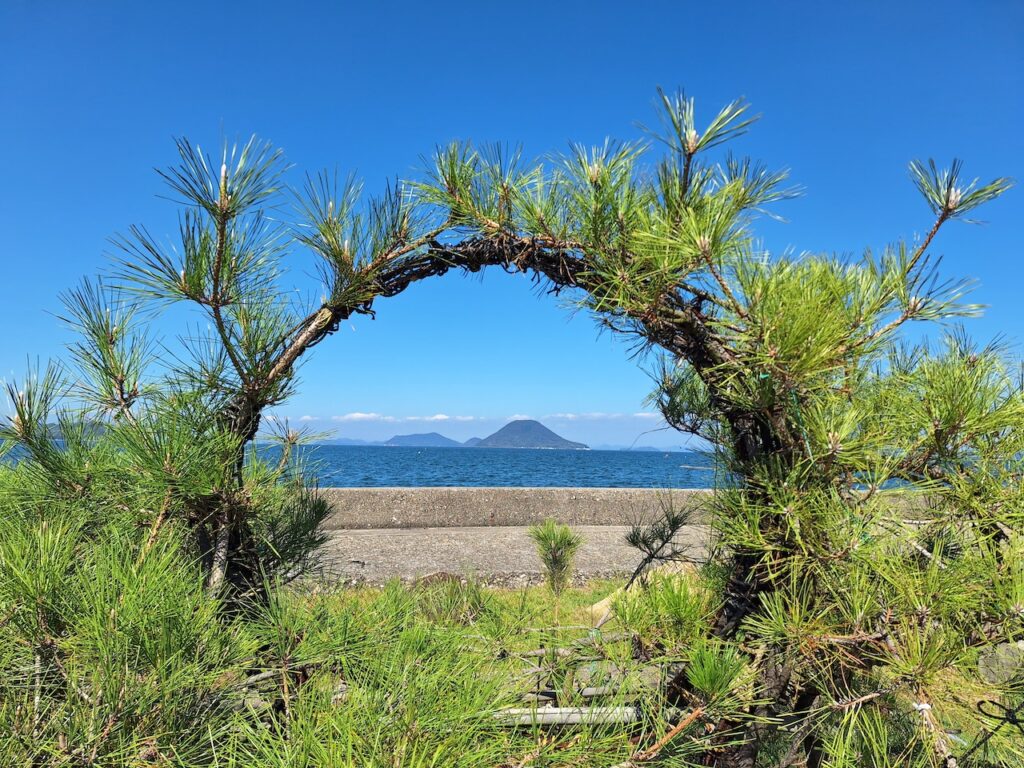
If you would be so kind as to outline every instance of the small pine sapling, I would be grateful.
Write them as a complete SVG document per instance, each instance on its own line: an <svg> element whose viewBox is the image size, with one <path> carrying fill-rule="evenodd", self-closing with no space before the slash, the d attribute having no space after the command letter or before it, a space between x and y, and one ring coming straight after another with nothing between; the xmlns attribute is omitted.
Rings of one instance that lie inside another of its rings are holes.
<svg viewBox="0 0 1024 768"><path fill-rule="evenodd" d="M576 553L582 543L582 536L574 531L567 525L548 518L542 524L534 525L529 528L528 534L535 544L538 555L544 567L547 583L555 598L555 623L557 626L561 594L571 581Z"/></svg>

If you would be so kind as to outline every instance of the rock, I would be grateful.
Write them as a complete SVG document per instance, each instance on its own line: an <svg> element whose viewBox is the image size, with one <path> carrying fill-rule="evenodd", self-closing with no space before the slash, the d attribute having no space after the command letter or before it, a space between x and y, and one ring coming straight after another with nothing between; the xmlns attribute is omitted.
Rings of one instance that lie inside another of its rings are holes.
<svg viewBox="0 0 1024 768"><path fill-rule="evenodd" d="M623 673L616 664L610 661L603 660L585 663L578 666L574 672L574 683L580 687L593 687L619 684L623 679Z"/></svg>
<svg viewBox="0 0 1024 768"><path fill-rule="evenodd" d="M331 705L338 705L344 702L348 696L348 685L344 680L340 680L336 685L333 692L331 700Z"/></svg>
<svg viewBox="0 0 1024 768"><path fill-rule="evenodd" d="M980 676L987 682L991 684L1002 684L1007 682L1024 671L1024 640L1013 643L1002 643L985 650L980 654L978 664Z"/></svg>
<svg viewBox="0 0 1024 768"><path fill-rule="evenodd" d="M615 689L622 695L661 690L667 681L673 678L683 668L679 663L661 664L646 664L642 667L625 670L609 661L597 661L577 666L574 675L574 682L578 688L591 688L606 687Z"/></svg>
<svg viewBox="0 0 1024 768"><path fill-rule="evenodd" d="M662 690L668 681L672 680L682 669L683 665L676 663L668 664L652 664L646 665L639 670L638 674L639 682L644 688L652 690Z"/></svg>

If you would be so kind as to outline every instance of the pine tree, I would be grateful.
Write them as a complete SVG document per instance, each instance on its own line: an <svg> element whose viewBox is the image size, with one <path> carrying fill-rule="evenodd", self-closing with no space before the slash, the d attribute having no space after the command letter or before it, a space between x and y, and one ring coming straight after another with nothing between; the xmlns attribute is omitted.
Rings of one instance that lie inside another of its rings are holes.
<svg viewBox="0 0 1024 768"><path fill-rule="evenodd" d="M944 323L980 312L966 300L969 282L943 279L931 249L940 230L1008 190L1009 180L969 181L957 161L943 171L933 163L912 162L909 173L934 217L924 237L854 259L765 254L752 231L757 217L795 193L784 174L747 159L711 158L711 151L745 133L755 121L744 102L731 103L698 131L692 98L660 93L661 130L650 132L661 156L648 166L651 145L610 142L592 149L578 147L558 163L526 163L518 154L457 143L438 150L425 177L363 202L358 184L322 173L296 195L300 216L284 225L267 213L284 195L281 153L254 140L215 163L185 140L178 143L181 164L163 175L185 206L178 249L167 249L140 227L123 239L114 301L94 285L69 294L69 317L84 333L72 355L81 371L76 392L145 470L157 495L151 530L175 514L194 528L211 589L252 584L266 567L246 455L265 410L291 395L300 362L348 317L375 312L375 303L425 278L490 266L531 274L556 292L569 291L605 325L663 358L656 400L670 425L708 440L731 481L716 494L714 565L722 575L717 610L667 693L700 714L686 726L707 735L709 765L954 765L958 754L1007 766L1024 757L1021 739L1009 728L998 730L977 708L986 696L1015 707L1024 685L1020 668L993 673L992 657L1024 637L1024 397L1021 377L999 345L979 346L955 330L940 345L907 346L901 332L909 322ZM55 449L45 426L61 394L56 373L10 392L17 407L6 433L28 447L62 494L83 494L92 480L73 450ZM139 312L174 302L189 303L205 316L212 331L190 333L181 364L155 376L149 346L129 331ZM299 247L311 251L321 266L323 301L296 307L282 282L282 263ZM61 419L64 440L72 448L87 441L79 420Z"/></svg>

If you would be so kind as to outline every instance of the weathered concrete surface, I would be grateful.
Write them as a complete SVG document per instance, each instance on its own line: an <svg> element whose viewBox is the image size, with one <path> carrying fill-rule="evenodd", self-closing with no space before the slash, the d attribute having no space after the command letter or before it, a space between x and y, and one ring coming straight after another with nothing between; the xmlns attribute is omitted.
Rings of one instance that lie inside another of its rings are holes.
<svg viewBox="0 0 1024 768"><path fill-rule="evenodd" d="M329 500L334 512L324 526L329 530L400 528L437 528L479 526L526 526L551 518L575 526L629 525L639 518L648 517L669 503L692 510L694 523L706 520L701 510L710 498L710 492L704 490L600 488L424 487L404 488L324 488L319 492Z"/></svg>
<svg viewBox="0 0 1024 768"><path fill-rule="evenodd" d="M394 578L410 581L433 574L472 575L485 582L508 586L519 586L542 581L542 567L524 526L475 526L430 528L332 530L322 551L324 580L331 582L382 584ZM624 543L628 526L584 526L575 527L584 540L576 559L577 581L630 574L641 558L638 552ZM702 524L683 528L676 541L688 557L704 559L709 530Z"/></svg>
<svg viewBox="0 0 1024 768"><path fill-rule="evenodd" d="M579 580L631 573L640 555L623 541L629 524L657 513L668 503L691 510L691 525L683 529L677 542L696 560L705 557L709 534L706 508L711 499L711 491L601 488L331 488L321 490L335 510L324 526L328 539L321 551L326 581L379 584L394 578L409 580L436 573L472 574L489 583L516 585L539 582L542 578L540 565L526 527L549 517L571 525L585 536L576 565ZM926 514L926 498L898 493L887 500L905 514Z"/></svg>

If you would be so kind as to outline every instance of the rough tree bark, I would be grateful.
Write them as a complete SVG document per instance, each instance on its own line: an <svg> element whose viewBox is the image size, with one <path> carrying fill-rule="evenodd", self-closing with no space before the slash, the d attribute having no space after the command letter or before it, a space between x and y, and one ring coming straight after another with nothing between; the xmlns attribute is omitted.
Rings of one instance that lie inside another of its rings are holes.
<svg viewBox="0 0 1024 768"><path fill-rule="evenodd" d="M691 366L704 381L713 403L720 411L731 436L732 447L738 461L751 467L767 458L793 456L800 449L781 414L738 410L728 401L719 382L722 368L735 360L732 352L718 337L699 297L684 302L677 294L664 295L660 303L627 316L646 340ZM452 245L433 241L417 255L394 260L382 259L372 282L376 297L394 297L416 282L456 269L474 273L490 265L514 273L532 274L536 279L549 281L553 293L572 288L600 295L602 279L590 269L587 255L576 246L531 238L475 237ZM282 351L263 386L289 376L302 355L338 329L340 322L356 314L373 314L373 298L353 304L325 304L305 319L289 340L282 340ZM730 638L757 603L757 594L761 587L753 553L736 552L733 559L733 571L728 584L726 600L715 625L715 634L722 639ZM225 409L224 421L244 445L254 439L263 407L244 391ZM740 768L753 767L757 754L757 744L763 728L750 728L746 745L720 752L716 765ZM238 520L224 528L228 562L245 561L244 550L249 546ZM762 694L778 698L789 683L788 674L766 674L761 681Z"/></svg>

